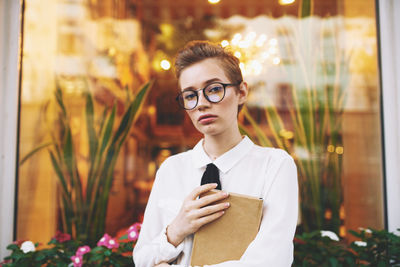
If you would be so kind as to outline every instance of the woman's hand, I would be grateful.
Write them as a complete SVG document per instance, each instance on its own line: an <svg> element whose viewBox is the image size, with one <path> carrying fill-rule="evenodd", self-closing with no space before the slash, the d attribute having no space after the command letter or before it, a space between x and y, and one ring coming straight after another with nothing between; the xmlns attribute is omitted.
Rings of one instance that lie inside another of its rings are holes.
<svg viewBox="0 0 400 267"><path fill-rule="evenodd" d="M198 199L196 198L204 193L216 188L217 184L206 184L196 188L185 198L180 211L177 216L167 228L167 237L169 242L176 247L183 241L185 237L197 231L202 226L219 218L224 214L224 210L230 206L228 202L211 205L210 204L228 197L228 193L224 192L219 192L215 194L208 195Z"/></svg>

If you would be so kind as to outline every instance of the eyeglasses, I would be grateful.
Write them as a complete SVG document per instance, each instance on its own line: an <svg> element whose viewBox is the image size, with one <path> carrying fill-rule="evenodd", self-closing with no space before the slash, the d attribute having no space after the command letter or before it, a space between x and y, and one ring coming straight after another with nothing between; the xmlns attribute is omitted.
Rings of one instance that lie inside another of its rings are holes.
<svg viewBox="0 0 400 267"><path fill-rule="evenodd" d="M197 106L199 97L199 91L203 91L203 94L208 101L212 103L217 103L223 100L227 86L236 86L241 83L234 84L222 83L218 82L214 82L201 89L195 90L186 90L179 93L176 99L182 108L188 110L192 110Z"/></svg>

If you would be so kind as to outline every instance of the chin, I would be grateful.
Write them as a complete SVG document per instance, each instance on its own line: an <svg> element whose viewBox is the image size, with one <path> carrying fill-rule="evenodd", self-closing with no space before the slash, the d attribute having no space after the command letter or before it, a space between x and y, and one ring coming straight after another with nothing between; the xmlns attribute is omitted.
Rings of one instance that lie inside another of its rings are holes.
<svg viewBox="0 0 400 267"><path fill-rule="evenodd" d="M197 125L196 128L201 134L206 135L217 135L218 133L218 129L213 125Z"/></svg>

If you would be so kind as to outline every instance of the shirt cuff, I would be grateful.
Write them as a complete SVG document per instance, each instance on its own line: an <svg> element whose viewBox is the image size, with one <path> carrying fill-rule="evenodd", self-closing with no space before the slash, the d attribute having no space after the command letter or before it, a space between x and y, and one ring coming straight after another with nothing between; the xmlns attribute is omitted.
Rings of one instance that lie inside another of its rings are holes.
<svg viewBox="0 0 400 267"><path fill-rule="evenodd" d="M185 242L181 242L177 247L168 242L166 231L167 227L165 227L159 236L160 251L161 255L160 255L163 260L169 262L177 258L179 255L183 250L183 243Z"/></svg>

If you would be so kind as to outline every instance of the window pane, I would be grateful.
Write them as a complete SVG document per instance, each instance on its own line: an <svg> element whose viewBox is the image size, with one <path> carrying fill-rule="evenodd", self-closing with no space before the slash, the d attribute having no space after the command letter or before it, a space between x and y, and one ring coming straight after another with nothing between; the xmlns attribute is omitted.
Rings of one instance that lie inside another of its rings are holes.
<svg viewBox="0 0 400 267"><path fill-rule="evenodd" d="M105 227L100 229L114 236L120 230L141 219L157 168L166 157L191 148L201 137L175 101L177 86L172 67L174 54L189 40L206 39L229 46L240 60L245 79L251 87L246 109L239 115L242 126L257 144L277 146L287 150L297 161L301 194L301 229L329 229L346 236L346 230L361 227L383 228L383 215L382 174L379 91L374 1L328 0L314 1L309 10L300 6L299 1L221 1L215 5L205 1L139 1L27 0L24 16L23 68L21 102L20 153L22 157L44 144L44 148L30 156L19 168L17 237L45 243L59 229L77 234L77 229L68 227L69 216L65 215L66 205L62 199L64 189L55 162L64 162L61 177L75 177L75 183L69 182L66 188L74 191L71 202L77 204L81 193L83 202L91 188L91 164L97 160L92 151L94 138L88 135L86 110L87 102L86 93L90 91L94 102L94 132L101 137L101 125L106 125L104 110L110 114L114 104L116 109L114 131L121 120L129 102L144 83L153 78L154 82L138 118L121 148L112 177ZM73 149L74 160L73 175L68 173L68 162L63 159L69 148ZM86 215L99 198L94 196L81 211ZM58 88L62 93L66 114L55 97ZM67 146L69 129L73 146ZM94 221L87 221L92 228L97 227ZM261 129L262 134L257 134L256 128Z"/></svg>

